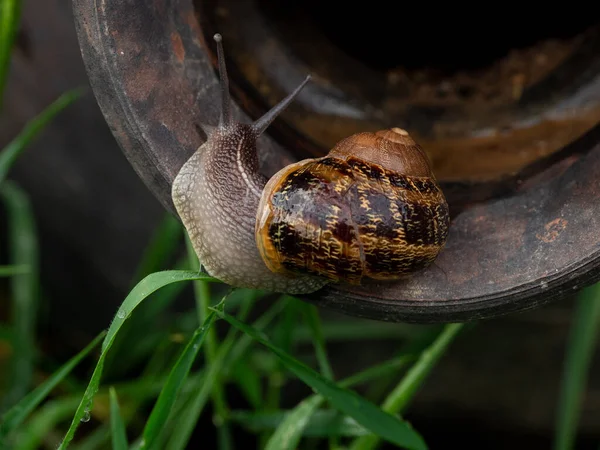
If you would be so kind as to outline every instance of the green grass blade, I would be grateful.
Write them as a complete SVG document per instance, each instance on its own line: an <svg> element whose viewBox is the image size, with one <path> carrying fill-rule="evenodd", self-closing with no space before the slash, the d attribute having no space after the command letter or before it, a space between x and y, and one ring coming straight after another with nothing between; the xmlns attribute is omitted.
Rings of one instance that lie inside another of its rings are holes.
<svg viewBox="0 0 600 450"><path fill-rule="evenodd" d="M303 304L303 308L306 318L307 323L312 333L313 343L318 363L322 373L328 379L333 380L334 378L333 371L330 365L327 355L326 347L318 311L315 305L307 304Z"/></svg>
<svg viewBox="0 0 600 450"><path fill-rule="evenodd" d="M17 33L20 21L21 0L0 0L0 111L2 108L3 98L10 65L12 49Z"/></svg>
<svg viewBox="0 0 600 450"><path fill-rule="evenodd" d="M254 342L250 336L242 334L234 347L232 348L231 353L224 371L226 376L228 376L232 366L244 356L248 349ZM262 330L268 326L289 304L289 302L284 299L276 302L253 323L254 329Z"/></svg>
<svg viewBox="0 0 600 450"><path fill-rule="evenodd" d="M287 353L292 353L294 349L293 331L296 324L300 321L298 320L302 313L302 302L296 298L289 296L282 297L287 304L287 305L282 312L281 316L274 325L271 340L273 343ZM275 359L276 364L280 366L281 370L284 370L285 366L277 359Z"/></svg>
<svg viewBox="0 0 600 450"><path fill-rule="evenodd" d="M84 415L89 412L95 395L98 389L105 359L108 351L111 347L119 330L136 307L153 293L163 287L173 283L203 279L214 281L218 281L206 275L200 275L196 272L184 271L163 271L148 275L133 288L120 306L114 319L109 328L102 345L102 351L82 399L77 409L70 426L63 440L59 446L59 450L66 449L74 437L76 431Z"/></svg>
<svg viewBox="0 0 600 450"><path fill-rule="evenodd" d="M45 447L42 444L44 441L59 424L70 417L74 408L76 408L80 398L69 397L48 401L34 411L24 426L15 431L14 450L38 450Z"/></svg>
<svg viewBox="0 0 600 450"><path fill-rule="evenodd" d="M278 321L274 325L271 336L271 340L277 347L290 354L293 353L294 348L293 333L294 327L298 322L298 318L302 313L302 302L291 296L284 296L282 300L286 301L287 305ZM266 363L266 366L262 368L262 372L266 374L267 382L263 409L273 411L279 410L280 406L282 389L287 380L288 373L283 363L271 353L267 351L262 358L262 364ZM269 433L263 433L259 438L258 447L263 448L270 437Z"/></svg>
<svg viewBox="0 0 600 450"><path fill-rule="evenodd" d="M237 385L247 401L257 409L261 407L262 398L261 375L256 371L251 369L247 359L240 359L236 362L228 364L228 370L223 371L222 378L227 380L227 377ZM246 301L241 303L238 315L241 320L245 320L248 316L255 302L257 295L257 291L251 291L247 295ZM229 295L228 303L232 297ZM228 407L226 413L228 416Z"/></svg>
<svg viewBox="0 0 600 450"><path fill-rule="evenodd" d="M230 416L232 421L241 425L248 430L255 433L280 427L282 423L293 417L302 408L312 409L308 423L302 425L301 434L306 437L328 437L332 436L355 437L371 433L360 425L356 421L333 410L313 410L312 406L320 396L311 396L300 403L298 407L290 411L261 412L249 411L231 411ZM294 449L298 448L297 444L290 444L283 439L278 442L272 440L266 448L272 448L277 450ZM306 415L298 415L298 419L304 422ZM293 425L293 419L288 421Z"/></svg>
<svg viewBox="0 0 600 450"><path fill-rule="evenodd" d="M208 308L210 304L210 289L207 283L201 281L197 281L193 283L199 323L202 324L209 315ZM186 244L188 266L190 270L200 270L200 263L190 240L187 236L185 240ZM207 336L207 352L214 354L214 349L212 333Z"/></svg>
<svg viewBox="0 0 600 450"><path fill-rule="evenodd" d="M219 348L215 359L207 369L206 375L197 387L195 395L191 399L176 426L166 447L167 450L183 450L187 448L188 442L195 428L202 411L207 401L217 376L221 374L226 378L229 374L231 368L239 359L244 357L249 347L252 343L252 339L244 334L237 340L236 330L232 329ZM276 303L258 318L254 325L259 330L267 326L288 302L281 301Z"/></svg>
<svg viewBox="0 0 600 450"><path fill-rule="evenodd" d="M203 325L197 329L171 371L167 380L157 400L143 431L143 438L140 445L140 449L152 448L157 438L165 424L180 393L182 387L189 373L193 363L216 317L215 313L211 313L206 319Z"/></svg>
<svg viewBox="0 0 600 450"><path fill-rule="evenodd" d="M314 305L302 302L302 308L307 324L311 330L311 334L317 360L322 375L329 380L334 380L334 374L328 359L325 341L318 309ZM303 423L303 418L306 417L304 421L304 426L308 425L308 420L313 416L309 406L307 411L303 411L302 406L291 412L299 417L290 418L279 427L270 440L267 447L271 449L281 448L279 442L276 442L281 438L288 439L288 436L296 436L299 438L303 432L298 425ZM339 436L332 435L330 438L330 448L338 448L339 444L338 440ZM292 449L296 447L297 443L292 439L293 445L286 447ZM289 434L287 427L292 427ZM321 405L319 401L316 405ZM293 424L292 420L296 421Z"/></svg>
<svg viewBox="0 0 600 450"><path fill-rule="evenodd" d="M403 378L397 386L388 396L382 405L382 409L391 414L397 414L402 412L437 362L444 354L450 344L463 328L463 324L449 324L444 327L442 331L433 343L421 353L420 357ZM374 435L368 435L360 438L355 441L351 447L352 450L365 450L375 448L378 443L380 436Z"/></svg>
<svg viewBox="0 0 600 450"><path fill-rule="evenodd" d="M112 446L113 450L128 450L128 445L125 424L119 406L116 390L111 386L109 391L110 403L110 419L112 442Z"/></svg>
<svg viewBox="0 0 600 450"><path fill-rule="evenodd" d="M340 381L339 385L343 387L350 387L366 383L378 378L386 376L390 374L396 374L408 364L416 359L416 357L410 354L403 354L368 368L362 371L352 375L345 379Z"/></svg>
<svg viewBox="0 0 600 450"><path fill-rule="evenodd" d="M463 329L463 324L450 324L445 326L439 335L432 344L421 353L414 366L410 368L406 375L396 389L390 393L382 407L389 412L396 413L403 411L407 405L440 358L444 355L446 350L450 344Z"/></svg>
<svg viewBox="0 0 600 450"><path fill-rule="evenodd" d="M564 363L563 374L557 410L554 450L570 450L574 448L582 400L587 384L588 372L598 335L598 329L600 322L600 282L581 291L577 298L575 311Z"/></svg>
<svg viewBox="0 0 600 450"><path fill-rule="evenodd" d="M152 349L156 344L155 340L161 337L155 333L150 340L147 331L147 324L162 315L163 311L172 303L185 286L186 284L178 283L173 285L167 286L155 294L152 302L144 304L134 317L125 324L120 331L118 339L114 342L111 352L106 358L104 370L107 375L113 378L117 378L128 372L133 367L148 358L152 353ZM183 233L181 223L171 214L167 213L154 232L146 248L132 281L136 283L151 273L163 270L177 250ZM176 269L182 268L189 269L189 267L175 266Z"/></svg>
<svg viewBox="0 0 600 450"><path fill-rule="evenodd" d="M206 376L196 387L196 392L187 403L183 413L180 415L180 419L176 425L166 447L169 450L182 450L187 448L188 442L195 428L199 418L210 396L215 380L218 376L224 364L226 353L221 350L213 363L208 369ZM220 350L228 349L222 345Z"/></svg>
<svg viewBox="0 0 600 450"><path fill-rule="evenodd" d="M38 135L49 122L60 112L81 96L82 89L75 89L65 93L58 98L36 117L29 121L17 137L10 142L0 153L0 184L4 181L10 169L19 156L24 150Z"/></svg>
<svg viewBox="0 0 600 450"><path fill-rule="evenodd" d="M169 416L165 425L161 431L155 442L154 449L163 449L167 448L167 441L173 436L175 427L179 421L179 418L183 417L188 406L187 406L193 395L197 390L201 383L197 377L193 377L195 382L192 390L185 395L181 395L177 398L170 415ZM134 443L131 448L133 450L137 450L141 443L143 437L140 435L138 439Z"/></svg>
<svg viewBox="0 0 600 450"><path fill-rule="evenodd" d="M296 449L302 436L306 431L306 427L315 411L323 402L324 398L320 396L311 396L303 401L287 415L283 419L273 434L269 439L264 450L291 450Z"/></svg>
<svg viewBox="0 0 600 450"><path fill-rule="evenodd" d="M149 321L162 314L174 302L177 297L185 288L185 284L178 283L166 286L154 295L154 299L150 304L146 304L143 310L139 312L139 316L136 321L137 326L143 328ZM181 264L177 264L173 267L177 270L188 270L188 268Z"/></svg>
<svg viewBox="0 0 600 450"><path fill-rule="evenodd" d="M57 429L61 423L71 418L81 399L80 396L71 395L58 397L57 399L46 402L43 406L36 409L24 426L17 429L15 450L38 450L43 447L40 443L50 435L52 430ZM137 379L130 381L114 384L114 389L127 396L129 400L140 404L156 399L165 384L167 376L160 379L150 381ZM199 372L188 378L181 393L182 397L188 396L195 392L195 388L198 384L197 380L201 377ZM95 442L95 438L90 441L88 436L77 445L72 444L70 448L90 446ZM98 392L97 396L109 397L109 391L101 387ZM107 441L111 440L109 429L106 433L108 437Z"/></svg>
<svg viewBox="0 0 600 450"><path fill-rule="evenodd" d="M99 343L101 339L105 336L105 332L102 332L87 346L75 356L66 363L44 382L31 392L18 403L3 415L0 425L0 448L8 435L20 425L27 417L48 395Z"/></svg>
<svg viewBox="0 0 600 450"><path fill-rule="evenodd" d="M292 372L305 383L325 397L333 406L354 419L361 425L382 438L397 445L410 449L426 449L427 447L421 436L407 423L392 415L383 411L377 406L350 390L342 388L299 361L298 361L269 342L264 335L248 325L240 322L233 317L223 312L217 311L218 315L240 330L271 350L284 364Z"/></svg>
<svg viewBox="0 0 600 450"><path fill-rule="evenodd" d="M0 266L0 277L10 277L15 275L19 275L26 274L30 273L30 268L26 265L12 265L8 266Z"/></svg>
<svg viewBox="0 0 600 450"><path fill-rule="evenodd" d="M303 435L310 435L311 431L305 429L302 425L309 427L316 419L311 417L316 408L324 401L323 397L317 394L307 398L291 411L290 411L286 417L278 426L267 445L277 448L278 444L282 450L291 449L295 449L300 439ZM364 370L340 381L338 385L342 387L347 388L374 380L375 379L392 373L396 373L416 358L412 355L408 354L404 354ZM354 436L361 436L366 433L354 434ZM349 421L350 418L344 416L344 420ZM365 430L357 424L360 429ZM356 423L353 419L351 423Z"/></svg>
<svg viewBox="0 0 600 450"><path fill-rule="evenodd" d="M11 302L12 324L14 331L12 367L10 386L9 392L2 401L2 409L4 410L20 400L31 388L35 355L36 351L35 336L38 306L38 289L39 285L38 272L38 245L34 215L27 195L15 184L7 181L0 189L0 196L6 208L8 227L8 238L11 263L16 266L25 266L29 268L29 272L13 276L10 281L11 285Z"/></svg>
<svg viewBox="0 0 600 450"><path fill-rule="evenodd" d="M224 390L218 374L214 381L214 385L211 394L212 400L215 410L213 421L217 430L219 450L230 450L232 447L232 436L226 419L228 407ZM207 282L199 281L195 281L194 287L198 318L199 324L203 323L210 314L209 310L211 299L210 287ZM211 365L216 357L217 347L219 346L217 336L214 329L210 329L206 334L205 355L205 361L206 365ZM191 242L189 238L186 239L188 259L191 270L200 270L200 262Z"/></svg>

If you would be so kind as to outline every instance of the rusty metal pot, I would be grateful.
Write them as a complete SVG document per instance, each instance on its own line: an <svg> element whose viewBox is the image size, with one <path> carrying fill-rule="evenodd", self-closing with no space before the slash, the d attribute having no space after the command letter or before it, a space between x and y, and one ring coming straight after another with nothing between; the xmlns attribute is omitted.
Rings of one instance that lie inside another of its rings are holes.
<svg viewBox="0 0 600 450"><path fill-rule="evenodd" d="M171 211L170 184L181 166L206 137L198 124L217 124L218 91L212 33L221 31L228 51L232 93L236 101L234 112L244 121L258 116L311 72L314 79L282 119L273 124L260 149L261 167L266 176L298 158L321 154L335 140L356 131L395 125L406 127L428 150L451 207L452 221L448 244L434 265L411 279L384 288L331 286L305 298L309 301L349 314L381 320L426 323L477 320L532 308L564 297L600 279L600 140L600 34L597 26L575 36L568 44L549 53L553 63L537 72L526 64L520 78L513 75L494 81L500 86L510 79L510 96L502 88L487 97L479 95L490 85L459 74L441 81L422 73L392 69L377 72L343 53L323 31L310 25L306 16L294 15L295 1L288 5L295 20L286 22L286 14L260 2L154 1L137 2L73 0L81 51L94 92L110 128L134 169L163 205ZM504 66L496 66L480 77L492 76ZM545 47L531 47L539 57ZM466 85L472 94L460 97ZM443 102L431 86L441 89ZM529 54L522 53L521 62L529 60Z"/></svg>

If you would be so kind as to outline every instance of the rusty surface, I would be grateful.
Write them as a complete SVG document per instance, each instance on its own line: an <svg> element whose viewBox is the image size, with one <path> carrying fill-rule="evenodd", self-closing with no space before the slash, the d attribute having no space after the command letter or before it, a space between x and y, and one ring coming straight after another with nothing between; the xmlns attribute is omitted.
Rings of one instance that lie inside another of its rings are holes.
<svg viewBox="0 0 600 450"><path fill-rule="evenodd" d="M591 27L569 39L541 41L519 50L514 49L493 63L477 70L462 70L450 75L440 74L431 68L407 69L375 70L341 52L314 25L304 11L304 2L292 2L283 9L281 23L269 23L265 5L269 2L224 0L216 2L197 0L198 5L209 3L207 14L213 13L214 26L228 38L230 56L248 84L247 91L256 93L258 104L266 99L271 106L310 70L314 78L287 116L302 134L309 137L315 145L306 145L297 156L320 155L342 138L356 132L399 126L409 130L428 152L438 179L445 181L491 181L501 176L512 175L539 158L552 154L582 135L600 121L600 27ZM382 49L379 53L408 51L404 47L397 49L394 41L377 43ZM369 33L359 24L355 24L360 33ZM389 15L403 7L389 7ZM418 41L406 46L419 47Z"/></svg>
<svg viewBox="0 0 600 450"><path fill-rule="evenodd" d="M600 127L595 127L570 145L539 162L532 163L516 174L486 183L468 181L444 184L453 216L448 244L434 266L405 282L381 285L374 284L360 288L333 285L306 300L350 314L387 321L443 322L479 319L535 307L549 301L561 298L600 278L600 196L597 174L600 170ZM205 40L215 30L205 29L208 18L189 0L160 0L137 2L74 0L73 4L83 58L98 102L113 133L130 162L141 178L167 209L172 210L169 185L182 164L204 140L203 124L215 125L217 121L218 87L213 65L214 53ZM262 171L267 175L298 157L297 148L306 144L297 131L278 121L260 143ZM238 104L234 109L237 118L249 121L260 109L244 85L233 82L231 87ZM289 146L281 146L272 136L284 137Z"/></svg>

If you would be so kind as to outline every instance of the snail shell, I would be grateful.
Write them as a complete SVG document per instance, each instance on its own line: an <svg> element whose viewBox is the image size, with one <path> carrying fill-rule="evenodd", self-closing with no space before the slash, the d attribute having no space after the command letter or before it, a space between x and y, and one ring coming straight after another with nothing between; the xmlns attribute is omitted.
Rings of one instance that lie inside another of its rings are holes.
<svg viewBox="0 0 600 450"><path fill-rule="evenodd" d="M301 161L284 168L274 175L266 185L259 205L256 226L256 239L260 254L268 268L275 273L306 273L321 276L336 282L342 281L359 285L364 277L379 280L391 280L398 279L429 266L435 259L446 242L449 226L449 210L445 197L433 174L426 154L404 129L393 128L388 130L355 134L339 142L325 157Z"/></svg>

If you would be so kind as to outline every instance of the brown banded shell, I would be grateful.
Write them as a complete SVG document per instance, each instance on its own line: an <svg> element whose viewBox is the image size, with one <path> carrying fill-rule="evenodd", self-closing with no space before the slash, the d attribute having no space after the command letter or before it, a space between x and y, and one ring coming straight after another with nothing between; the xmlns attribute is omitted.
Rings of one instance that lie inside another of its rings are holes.
<svg viewBox="0 0 600 450"><path fill-rule="evenodd" d="M359 284L364 276L381 281L398 279L426 267L432 263L444 245L448 234L449 212L445 198L433 175L426 155L404 130L395 128L375 133L360 133L340 141L326 157L301 161L279 171L266 185L259 205L256 226L256 239L260 254L271 271L279 273L307 273L322 276L331 280Z"/></svg>

